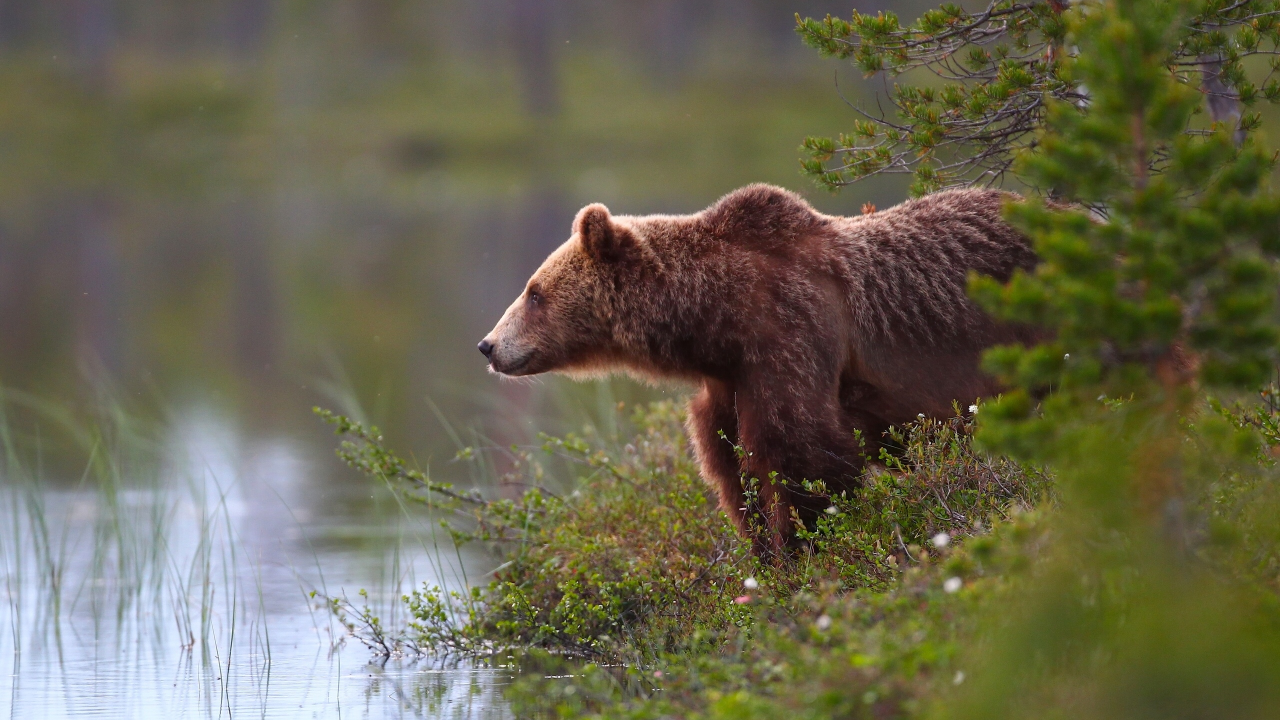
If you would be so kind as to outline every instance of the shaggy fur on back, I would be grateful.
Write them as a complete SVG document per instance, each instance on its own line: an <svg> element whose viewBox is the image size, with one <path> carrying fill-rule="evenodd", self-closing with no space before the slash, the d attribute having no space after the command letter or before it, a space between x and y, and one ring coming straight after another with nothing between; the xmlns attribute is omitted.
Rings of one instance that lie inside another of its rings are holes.
<svg viewBox="0 0 1280 720"><path fill-rule="evenodd" d="M994 344L1034 342L1032 331L996 322L966 297L967 278L971 270L1006 282L1016 269L1031 270L1037 261L1025 237L1001 220L1002 205L1018 196L988 189L942 192L858 217L823 216L794 193L768 185L752 185L733 192L702 212L685 216L612 216L603 205L588 205L575 218L572 237L548 258L482 345L493 371L514 376L559 371L585 377L620 370L648 380L683 379L699 386L690 406L688 429L705 479L717 489L723 508L764 553L782 550L794 535L793 508L802 520L811 520L827 502L800 490L800 480L823 480L832 492L857 487L865 460L855 432L874 444L887 428L919 416L946 417L956 401L965 404L1000 389L979 367L980 352ZM744 494L744 480L755 478L755 491Z"/></svg>

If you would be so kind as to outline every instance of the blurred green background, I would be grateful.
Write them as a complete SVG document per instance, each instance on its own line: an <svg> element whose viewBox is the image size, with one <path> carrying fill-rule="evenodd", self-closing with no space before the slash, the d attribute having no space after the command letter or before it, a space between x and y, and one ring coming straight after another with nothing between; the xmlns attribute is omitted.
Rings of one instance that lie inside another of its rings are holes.
<svg viewBox="0 0 1280 720"><path fill-rule="evenodd" d="M765 180L800 191L824 210L852 214L867 200L884 207L905 197L905 184L885 181L830 196L799 175L797 147L806 134L838 134L854 116L844 102L870 98L871 80L802 46L793 31L794 15L849 14L848 2L805 0L337 0L165 2L161 0L0 0L0 384L57 401L98 402L104 387L147 408L211 403L248 433L319 434L309 406L361 407L398 442L432 458L454 454L431 406L457 427L477 429L506 445L593 411L602 390L555 380L513 385L488 376L475 346L547 253L566 238L575 209L597 200L622 213L694 211L741 184ZM617 380L606 387L608 400L657 393ZM912 18L921 8L898 2L893 8Z"/></svg>

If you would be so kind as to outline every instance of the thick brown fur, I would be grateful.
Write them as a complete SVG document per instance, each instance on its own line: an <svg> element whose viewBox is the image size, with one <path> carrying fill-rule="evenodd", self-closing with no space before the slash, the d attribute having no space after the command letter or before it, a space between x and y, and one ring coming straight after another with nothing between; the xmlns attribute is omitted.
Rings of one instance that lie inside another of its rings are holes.
<svg viewBox="0 0 1280 720"><path fill-rule="evenodd" d="M874 443L887 428L923 416L947 417L957 401L965 404L998 391L997 383L979 369L980 353L991 345L1035 340L1029 330L995 322L966 296L967 277L972 271L1006 281L1016 269L1033 269L1037 260L1025 237L1002 221L1002 206L1018 196L988 189L942 192L858 217L823 216L793 192L756 184L731 193L703 212L686 216L611 216L603 205L588 205L575 219L572 237L543 264L482 346L495 372L517 376L556 371L587 377L620 370L648 380L682 379L700 386L690 405L688 428L705 479L718 491L722 506L742 531L752 535L760 552L781 552L794 535L794 515L810 521L825 503L801 489L800 481L822 479L833 492L858 486L865 455L854 431ZM753 502L744 495L743 477L759 480Z"/></svg>

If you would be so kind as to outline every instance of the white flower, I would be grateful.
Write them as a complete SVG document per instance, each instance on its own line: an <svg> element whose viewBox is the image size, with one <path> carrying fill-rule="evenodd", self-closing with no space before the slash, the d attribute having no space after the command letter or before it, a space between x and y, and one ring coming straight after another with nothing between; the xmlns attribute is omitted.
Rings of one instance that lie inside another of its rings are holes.
<svg viewBox="0 0 1280 720"><path fill-rule="evenodd" d="M743 581L744 587L748 590L755 590L759 588L759 584L757 580L753 577L748 577Z"/></svg>
<svg viewBox="0 0 1280 720"><path fill-rule="evenodd" d="M945 532L939 532L933 536L931 540L935 548L942 548L947 547L951 539L949 534Z"/></svg>
<svg viewBox="0 0 1280 720"><path fill-rule="evenodd" d="M946 593L953 594L957 592L961 589L963 582L961 578L954 576L944 581L943 588Z"/></svg>
<svg viewBox="0 0 1280 720"><path fill-rule="evenodd" d="M1070 355L1071 354L1067 353L1065 354L1064 355L1064 360L1068 360L1070 359Z"/></svg>
<svg viewBox="0 0 1280 720"><path fill-rule="evenodd" d="M817 618L816 623L816 627L821 631L826 631L832 626L832 620L828 615L824 614Z"/></svg>
<svg viewBox="0 0 1280 720"><path fill-rule="evenodd" d="M979 410L978 405L972 403L969 407L969 412L972 414L977 414L978 410Z"/></svg>
<svg viewBox="0 0 1280 720"><path fill-rule="evenodd" d="M922 413L918 413L917 418L923 420L925 417L926 416Z"/></svg>
<svg viewBox="0 0 1280 720"><path fill-rule="evenodd" d="M965 679L965 673L958 670L955 674L953 678L953 685L959 685L963 683Z"/></svg>
<svg viewBox="0 0 1280 720"><path fill-rule="evenodd" d="M825 509L826 514L834 515L838 514L839 510L836 506L832 505Z"/></svg>

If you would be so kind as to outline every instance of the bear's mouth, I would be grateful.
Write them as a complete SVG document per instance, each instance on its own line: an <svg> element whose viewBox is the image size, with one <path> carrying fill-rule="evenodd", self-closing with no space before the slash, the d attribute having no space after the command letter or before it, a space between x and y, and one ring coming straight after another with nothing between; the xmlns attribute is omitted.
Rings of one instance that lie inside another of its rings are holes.
<svg viewBox="0 0 1280 720"><path fill-rule="evenodd" d="M490 365L490 369L496 373L509 376L517 376L521 375L523 370L529 365L533 357L533 353L528 353L512 362L500 365L496 360L491 360Z"/></svg>

